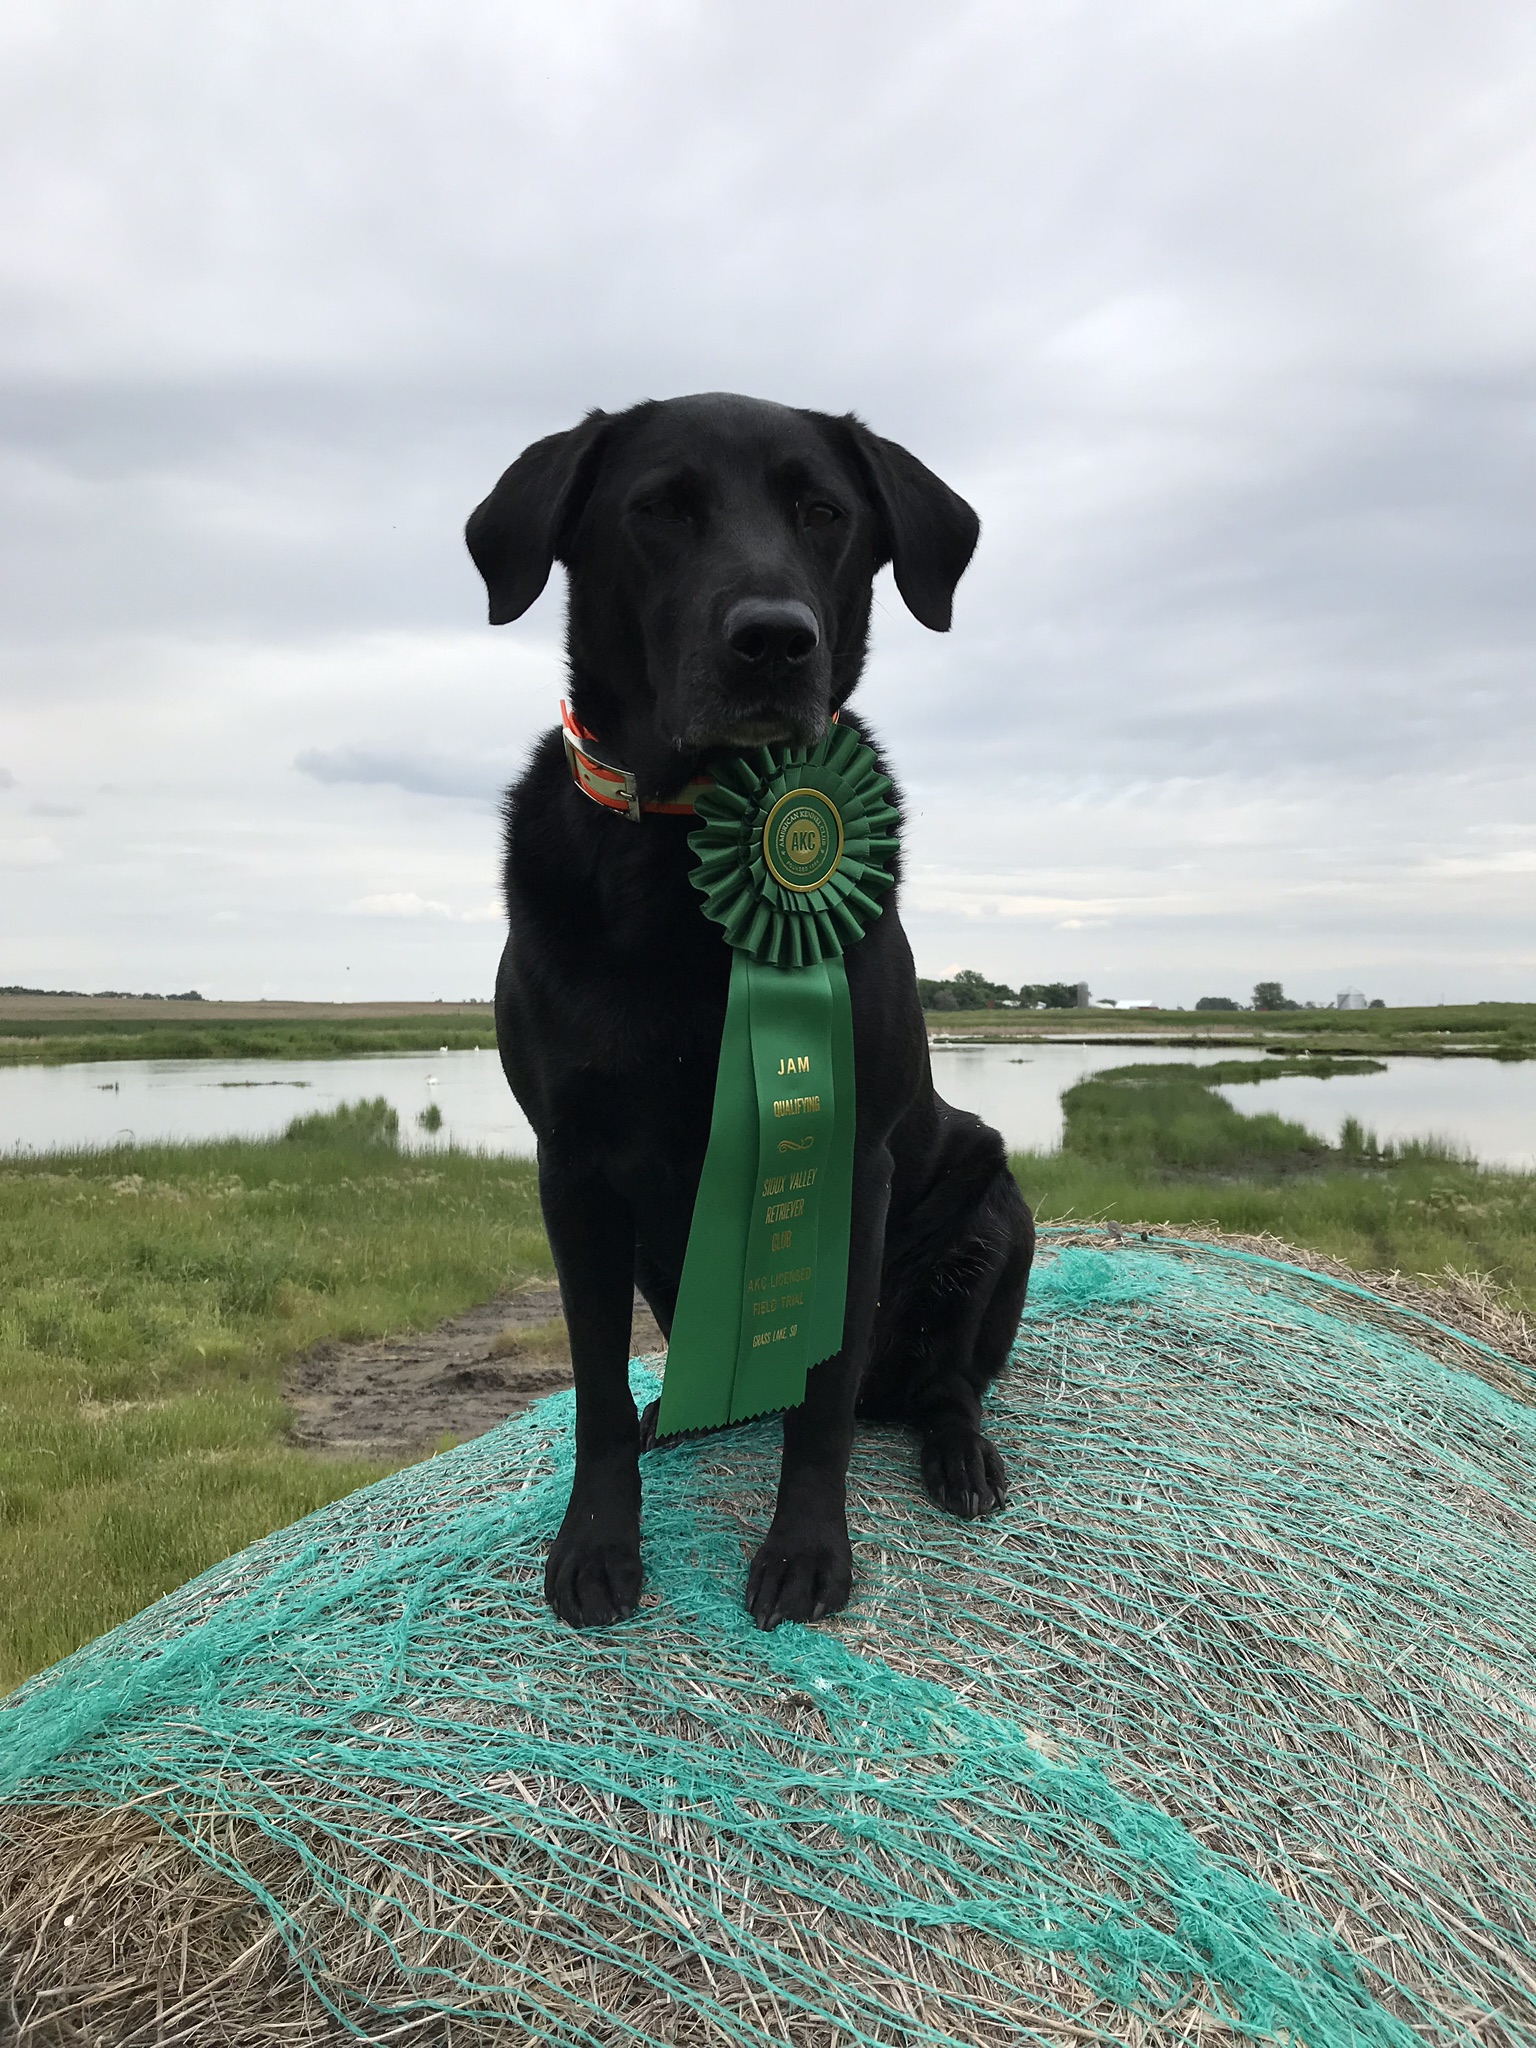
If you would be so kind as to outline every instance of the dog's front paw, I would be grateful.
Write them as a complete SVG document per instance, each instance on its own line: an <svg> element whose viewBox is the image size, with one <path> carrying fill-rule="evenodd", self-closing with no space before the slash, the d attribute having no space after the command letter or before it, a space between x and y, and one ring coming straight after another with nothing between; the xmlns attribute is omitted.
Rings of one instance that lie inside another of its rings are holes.
<svg viewBox="0 0 1536 2048"><path fill-rule="evenodd" d="M930 1496L947 1512L968 1519L990 1514L1006 1504L1008 1489L1006 1469L994 1445L978 1430L967 1426L930 1434L923 1441L921 1457L923 1479Z"/></svg>
<svg viewBox="0 0 1536 2048"><path fill-rule="evenodd" d="M638 1606L642 1581L642 1570L638 1542L567 1538L563 1534L556 1541L546 1563L545 1595L558 1618L576 1628L608 1626L632 1615Z"/></svg>
<svg viewBox="0 0 1536 2048"><path fill-rule="evenodd" d="M852 1581L852 1555L846 1532L820 1537L781 1538L771 1529L750 1568L745 1605L760 1628L771 1629L783 1621L813 1622L842 1609L848 1601Z"/></svg>

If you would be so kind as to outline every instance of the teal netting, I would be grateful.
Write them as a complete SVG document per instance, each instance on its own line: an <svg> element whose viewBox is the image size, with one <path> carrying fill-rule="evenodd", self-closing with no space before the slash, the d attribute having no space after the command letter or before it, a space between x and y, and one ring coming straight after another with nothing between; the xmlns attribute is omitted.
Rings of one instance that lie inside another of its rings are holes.
<svg viewBox="0 0 1536 2048"><path fill-rule="evenodd" d="M778 1429L767 1422L659 1451L645 1461L646 1604L628 1625L575 1635L541 1601L542 1554L562 1512L571 1458L569 1395L258 1544L34 1681L0 1712L0 1792L29 1808L140 1807L271 1927L259 1993L285 2041L820 2044L1219 2041L1303 2044L1536 2043L1536 1524L1536 1418L1514 1364L1376 1298L1292 1267L1166 1242L1097 1248L1047 1239L1015 1354L988 1424L1013 1473L1013 1505L986 1526L956 1524L925 1501L903 1432L861 1432L850 1486L858 1585L838 1623L759 1635L740 1608L746 1562L771 1502Z"/></svg>

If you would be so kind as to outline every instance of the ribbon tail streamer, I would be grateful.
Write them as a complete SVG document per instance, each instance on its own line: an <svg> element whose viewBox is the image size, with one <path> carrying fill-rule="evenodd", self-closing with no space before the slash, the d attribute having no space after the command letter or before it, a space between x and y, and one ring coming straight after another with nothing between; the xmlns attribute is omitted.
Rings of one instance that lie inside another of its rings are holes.
<svg viewBox="0 0 1536 2048"><path fill-rule="evenodd" d="M851 1010L846 974L840 957L792 971L757 962L737 952L733 963L710 1140L692 1221L657 1426L659 1436L704 1429L799 1405L808 1370L840 1349L846 1302L855 1110Z"/></svg>

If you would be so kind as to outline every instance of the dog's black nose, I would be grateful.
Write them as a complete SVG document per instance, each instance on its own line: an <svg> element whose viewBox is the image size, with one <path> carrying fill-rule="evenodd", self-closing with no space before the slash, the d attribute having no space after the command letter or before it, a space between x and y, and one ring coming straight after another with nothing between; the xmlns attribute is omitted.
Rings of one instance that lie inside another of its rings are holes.
<svg viewBox="0 0 1536 2048"><path fill-rule="evenodd" d="M796 667L807 661L819 645L819 627L814 614L805 603L787 600L744 599L732 606L724 621L725 639L736 658L753 668Z"/></svg>

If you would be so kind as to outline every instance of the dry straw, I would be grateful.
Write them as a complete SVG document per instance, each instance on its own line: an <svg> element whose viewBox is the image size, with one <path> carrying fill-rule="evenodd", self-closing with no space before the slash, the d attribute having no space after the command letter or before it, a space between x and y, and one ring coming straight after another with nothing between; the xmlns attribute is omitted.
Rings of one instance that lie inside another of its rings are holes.
<svg viewBox="0 0 1536 2048"><path fill-rule="evenodd" d="M23 1689L0 1712L0 1948L18 2044L433 2044L746 2044L1287 2043L1289 2048L1535 2043L1536 1421L1520 1331L1477 1302L1381 1288L1226 1246L1069 1231L1051 1239L990 1425L1015 1477L1011 1508L982 1528L953 1523L924 1501L903 1434L862 1432L851 1482L859 1584L838 1624L757 1635L739 1606L746 1557L772 1489L776 1430L766 1422L657 1452L646 1462L647 1601L631 1624L577 1636L547 1615L538 1582L569 1474L568 1395L247 1550Z"/></svg>

